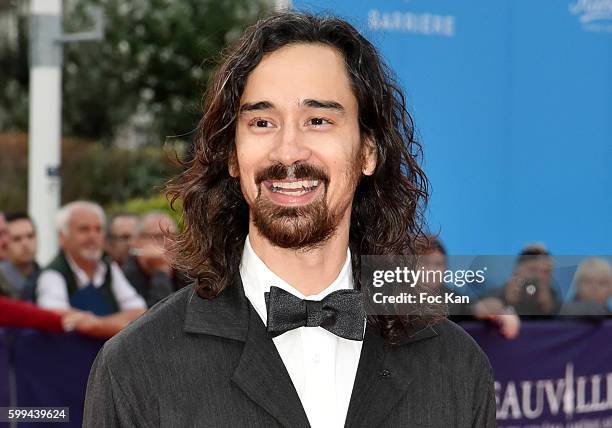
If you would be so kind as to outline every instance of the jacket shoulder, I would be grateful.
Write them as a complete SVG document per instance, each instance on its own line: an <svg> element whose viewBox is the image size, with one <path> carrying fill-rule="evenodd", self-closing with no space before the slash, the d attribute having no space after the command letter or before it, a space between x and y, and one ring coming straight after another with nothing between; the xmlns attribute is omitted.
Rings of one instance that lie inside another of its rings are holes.
<svg viewBox="0 0 612 428"><path fill-rule="evenodd" d="M437 332L439 341L438 346L444 349L440 349L440 358L446 367L453 367L454 370L465 371L492 372L491 365L488 358L482 349L473 338L460 326L450 320L446 319L436 324L434 328Z"/></svg>
<svg viewBox="0 0 612 428"><path fill-rule="evenodd" d="M465 347L467 350L472 349L476 351L481 351L479 346L473 338L459 325L448 319L444 319L435 325L434 328L443 339L443 340L448 341L457 346Z"/></svg>
<svg viewBox="0 0 612 428"><path fill-rule="evenodd" d="M116 355L119 359L123 356L145 352L148 350L157 349L164 343L168 343L182 334L185 317L185 313L187 302L195 293L195 288L188 286L170 295L156 304L105 343L102 352L112 361Z"/></svg>

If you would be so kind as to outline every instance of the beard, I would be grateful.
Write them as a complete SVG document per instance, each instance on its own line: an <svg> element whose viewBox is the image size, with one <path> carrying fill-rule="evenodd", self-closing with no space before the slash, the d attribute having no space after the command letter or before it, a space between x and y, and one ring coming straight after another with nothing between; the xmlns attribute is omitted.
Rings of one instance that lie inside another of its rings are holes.
<svg viewBox="0 0 612 428"><path fill-rule="evenodd" d="M326 201L329 178L325 171L315 166L308 164L296 163L288 167L281 164L275 164L261 171L256 175L255 180L259 187L258 195L251 209L252 220L261 235L278 247L297 250L312 249L322 245L332 237L337 229L343 217L343 209L331 210ZM318 180L322 189L317 198L308 204L302 206L290 207L278 205L262 194L263 181L270 180L282 180L289 177L297 179ZM351 184L357 181L359 172L359 167L355 175L356 164L351 166L349 179Z"/></svg>
<svg viewBox="0 0 612 428"><path fill-rule="evenodd" d="M97 262L102 259L103 254L103 250L98 248L82 248L78 250L78 255L83 259L92 262Z"/></svg>
<svg viewBox="0 0 612 428"><path fill-rule="evenodd" d="M273 244L282 248L293 249L302 249L313 248L326 242L334 233L342 216L330 212L324 198L320 198L304 207L284 207L276 205L272 201L258 197L252 211L253 220L254 224L260 233Z"/></svg>

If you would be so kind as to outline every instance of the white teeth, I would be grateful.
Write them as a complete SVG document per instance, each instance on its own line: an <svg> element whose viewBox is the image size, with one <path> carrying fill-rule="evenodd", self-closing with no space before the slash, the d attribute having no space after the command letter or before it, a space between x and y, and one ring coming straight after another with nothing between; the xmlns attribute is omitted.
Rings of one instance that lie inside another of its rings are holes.
<svg viewBox="0 0 612 428"><path fill-rule="evenodd" d="M293 196L300 196L305 194L309 191L305 190L293 191L291 193L285 192L284 192L281 190L273 190L274 193L281 193Z"/></svg>
<svg viewBox="0 0 612 428"><path fill-rule="evenodd" d="M272 182L273 190L278 191L281 189L310 189L315 187L319 184L318 180L298 180L300 181L284 182L280 181L276 181Z"/></svg>

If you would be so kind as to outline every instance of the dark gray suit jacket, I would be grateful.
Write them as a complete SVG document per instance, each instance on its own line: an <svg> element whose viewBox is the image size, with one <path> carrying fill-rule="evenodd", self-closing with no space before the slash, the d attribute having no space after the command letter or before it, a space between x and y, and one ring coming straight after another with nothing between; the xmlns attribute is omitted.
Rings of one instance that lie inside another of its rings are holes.
<svg viewBox="0 0 612 428"><path fill-rule="evenodd" d="M308 421L298 396L284 365L261 320L244 295L242 284L238 281L213 300L204 300L197 295L192 287L186 287L158 304L105 344L96 359L89 378L84 417L85 427L277 427L308 427ZM459 428L496 426L493 381L489 362L475 342L461 329L449 320L412 333L399 346L387 346L376 329L368 325L346 421L348 427L369 427L382 426Z"/></svg>

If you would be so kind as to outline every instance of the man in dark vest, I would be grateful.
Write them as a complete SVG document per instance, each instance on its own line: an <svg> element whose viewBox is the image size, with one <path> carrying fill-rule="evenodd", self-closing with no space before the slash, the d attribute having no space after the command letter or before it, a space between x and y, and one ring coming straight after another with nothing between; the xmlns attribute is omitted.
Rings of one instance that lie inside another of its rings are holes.
<svg viewBox="0 0 612 428"><path fill-rule="evenodd" d="M361 255L407 254L413 247L422 226L419 221L427 196L427 180L416 158L419 152L402 93L372 45L344 20L294 13L281 13L262 20L248 30L226 55L210 84L191 159L169 193L183 205L184 230L177 239L178 265L197 281L165 299L106 344L94 363L87 389L84 426L192 426L307 427L376 426L495 427L495 400L490 363L472 339L459 327L440 316L366 314L362 300Z"/></svg>
<svg viewBox="0 0 612 428"><path fill-rule="evenodd" d="M61 249L55 258L40 275L36 289L36 298L38 305L44 308L68 312L73 311L72 316L63 318L68 328L73 328L86 334L103 337L110 337L144 312L146 305L144 301L129 283L117 265L106 258L103 253L105 216L101 207L93 202L83 201L76 201L63 206L57 214L57 223Z"/></svg>

